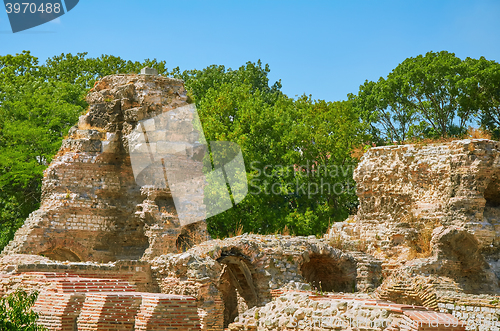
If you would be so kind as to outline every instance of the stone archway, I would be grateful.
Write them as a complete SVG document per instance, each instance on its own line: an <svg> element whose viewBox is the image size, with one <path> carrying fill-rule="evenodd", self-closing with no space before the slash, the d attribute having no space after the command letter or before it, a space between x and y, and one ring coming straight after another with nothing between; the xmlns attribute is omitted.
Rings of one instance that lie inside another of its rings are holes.
<svg viewBox="0 0 500 331"><path fill-rule="evenodd" d="M500 180L499 176L500 174L494 174L484 192L484 196L485 202L486 207L494 207L492 208L500 207Z"/></svg>
<svg viewBox="0 0 500 331"><path fill-rule="evenodd" d="M176 240L175 244L178 252L184 252L191 248L191 247L209 239L209 236L206 227L206 223L203 221L199 222L196 222L188 224L182 227L181 231Z"/></svg>
<svg viewBox="0 0 500 331"><path fill-rule="evenodd" d="M224 329L238 316L239 311L239 307L243 306L243 309L251 308L257 305L258 295L254 284L252 268L250 266L250 262L245 258L237 256L223 256L217 260L223 265L223 270L221 274L219 289L224 303Z"/></svg>
<svg viewBox="0 0 500 331"><path fill-rule="evenodd" d="M39 255L46 257L54 261L61 261L80 262L81 258L76 254L70 250L68 249L58 247L56 248L50 249L43 252L39 253Z"/></svg>
<svg viewBox="0 0 500 331"><path fill-rule="evenodd" d="M309 261L304 263L301 267L301 272L306 281L315 289L327 292L339 292L350 293L356 291L356 280L357 274L355 262L348 260L338 260L326 254L315 254L310 256Z"/></svg>

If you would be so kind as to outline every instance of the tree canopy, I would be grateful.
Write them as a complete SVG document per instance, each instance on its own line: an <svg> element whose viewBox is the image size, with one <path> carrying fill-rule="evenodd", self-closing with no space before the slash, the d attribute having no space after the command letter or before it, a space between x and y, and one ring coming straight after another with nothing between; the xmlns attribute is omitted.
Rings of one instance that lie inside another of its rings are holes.
<svg viewBox="0 0 500 331"><path fill-rule="evenodd" d="M349 96L355 107L362 115L364 120L371 124L372 134L382 140L402 142L412 138L459 136L479 117L484 128L493 129L499 104L498 80L500 71L500 65L493 61L489 61L482 57L478 59L467 58L463 61L452 53L441 51L406 59L400 64L385 78L380 78L377 82L367 81L360 87L358 94Z"/></svg>
<svg viewBox="0 0 500 331"><path fill-rule="evenodd" d="M168 69L165 61L147 59L142 62L130 61L109 55L89 59L86 53L64 54L50 58L42 64L26 50L22 54L0 56L0 225L0 247L4 246L31 212L39 207L43 172L57 152L69 129L88 108L84 97L97 80L109 74L138 72L145 66L154 67L161 75L184 79L190 100L196 103L207 141L230 141L240 145L245 160L250 193L236 206L207 220L209 231L214 237L223 237L240 232L273 233L285 231L296 235L323 234L330 223L344 220L358 205L352 173L357 163L353 150L373 142L380 144L406 141L417 138L460 136L473 121L500 137L500 68L498 63L483 58L462 60L450 52L432 52L405 60L384 78L362 84L357 94L350 94L347 101L327 102L304 95L293 100L281 91L281 82L269 83L269 66L259 62L248 62L235 70L219 65L213 65L201 70Z"/></svg>
<svg viewBox="0 0 500 331"><path fill-rule="evenodd" d="M303 96L295 100L281 93L281 82L270 84L268 79L269 65L249 62L234 70L215 64L202 70L167 69L165 61L149 60L134 62L107 55L96 58L87 58L85 53L60 55L50 58L43 65L27 51L20 54L0 57L0 214L3 227L0 245L4 246L31 211L39 207L43 171L57 152L68 130L87 109L84 97L97 79L114 73L136 73L146 66L154 67L161 74L183 79L191 99L196 103L207 141L233 141L241 147L246 164L250 192L244 200L235 207L208 220L211 235L218 237L226 236L239 231L263 233L275 233L287 227L292 234L322 234L331 222L343 220L357 203L352 175L356 160L349 155L353 147L363 143L366 130L349 102L328 102ZM313 172L314 168L324 170Z"/></svg>

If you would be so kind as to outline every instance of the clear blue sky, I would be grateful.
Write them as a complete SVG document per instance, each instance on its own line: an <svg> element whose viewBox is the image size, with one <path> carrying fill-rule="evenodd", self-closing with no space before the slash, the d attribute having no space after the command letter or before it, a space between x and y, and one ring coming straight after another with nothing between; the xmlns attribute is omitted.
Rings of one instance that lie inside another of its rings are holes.
<svg viewBox="0 0 500 331"><path fill-rule="evenodd" d="M448 50L461 58L482 56L500 63L500 1L381 1L268 1L128 0L81 0L75 8L55 21L15 34L11 32L6 11L0 11L0 55L13 54L29 50L42 61L49 57L63 53L87 52L93 57L107 54L121 57L127 60L143 60L147 58L166 60L169 68L178 66L182 69L201 69L212 64L221 64L235 69L248 61L261 60L270 65L272 82L281 78L284 92L290 96L312 94L314 98L332 101L345 99L348 92L356 93L365 79L374 80L386 75L406 58L432 51Z"/></svg>

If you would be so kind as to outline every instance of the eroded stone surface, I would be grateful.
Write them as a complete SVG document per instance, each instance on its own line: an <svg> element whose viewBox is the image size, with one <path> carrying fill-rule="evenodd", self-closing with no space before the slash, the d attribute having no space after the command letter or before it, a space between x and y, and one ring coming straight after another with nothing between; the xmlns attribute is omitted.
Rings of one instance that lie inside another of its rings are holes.
<svg viewBox="0 0 500 331"><path fill-rule="evenodd" d="M344 241L359 240L366 244L370 253L383 252L377 255L380 258L405 255L404 247L420 253L422 246L428 245L434 229L442 226L446 229L452 227L468 231L477 240L479 252L484 256L496 273L500 275L498 265L500 246L500 192L499 188L500 164L500 142L482 139L452 141L448 143L424 145L406 145L371 148L363 157L354 174L357 185L357 192L360 202L357 214L346 221L334 225L327 236L331 239L338 238ZM473 243L457 244L465 251ZM464 256L469 254L463 251Z"/></svg>
<svg viewBox="0 0 500 331"><path fill-rule="evenodd" d="M19 288L42 291L35 308L41 313L41 323L55 331L105 328L151 330L172 327L208 330L270 330L293 329L316 330L464 330L464 323L451 326L458 320L466 322L469 330L498 330L499 324L486 325L484 320L500 317L498 280L500 276L500 192L499 142L485 140L463 140L444 144L392 146L369 149L355 172L360 202L358 213L343 223L335 224L325 239L310 237L245 235L219 240L208 240L205 222L183 223L175 206L168 180L160 169L175 163L178 156L188 164L191 172L171 167L173 175L194 177L200 174L200 162L205 152L203 137L195 130L193 106L188 105L182 81L151 75L112 75L98 82L88 95L89 111L70 132L60 151L45 173L41 208L32 214L3 252L0 261L0 296ZM206 211L190 207L201 204L204 183L196 178L195 187L183 187L183 214L199 219ZM355 319L368 321L369 327L349 325ZM154 159L157 153L165 153L175 157ZM324 325L313 325L317 319L326 321ZM123 314L115 307L130 308ZM427 328L422 322L438 323ZM341 327L330 325L335 320Z"/></svg>
<svg viewBox="0 0 500 331"><path fill-rule="evenodd" d="M425 307L396 304L378 300L374 300L365 295L319 295L305 291L287 291L273 301L262 307L255 307L239 315L235 322L229 325L229 330L291 330L295 329L320 331L333 329L338 330L423 330L430 329L443 331L445 330L464 331L466 323L460 321L451 314L435 312Z"/></svg>
<svg viewBox="0 0 500 331"><path fill-rule="evenodd" d="M111 75L98 82L88 95L89 112L81 116L78 125L71 129L59 152L44 173L41 207L31 215L17 232L14 239L3 251L3 255L18 253L43 255L54 260L69 261L88 261L105 262L123 259L149 259L168 252L176 252L186 246L185 240L178 243L179 236L191 229L180 224L168 185L159 186L135 174L132 168L128 141L134 141L131 137L142 119L152 135L162 133L163 124L155 120L157 116L176 109L189 108L183 82L179 80L152 75ZM204 222L189 225L197 234L187 242L191 245L207 238Z"/></svg>
<svg viewBox="0 0 500 331"><path fill-rule="evenodd" d="M500 142L482 139L453 141L449 143L425 145L407 145L371 148L363 157L353 176L357 183L360 204L356 219L360 234L368 239L378 236L385 241L394 242L399 234L403 234L407 240L417 223L434 222L446 226L452 225L465 228L472 232L483 246L500 244L500 232L496 231L500 223L500 219L491 216L498 214L500 192L499 188L500 164Z"/></svg>

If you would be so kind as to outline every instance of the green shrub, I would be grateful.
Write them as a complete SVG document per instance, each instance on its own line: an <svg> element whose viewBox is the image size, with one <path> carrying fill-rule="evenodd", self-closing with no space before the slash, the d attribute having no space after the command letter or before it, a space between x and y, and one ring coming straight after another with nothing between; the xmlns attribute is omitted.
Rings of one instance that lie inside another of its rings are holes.
<svg viewBox="0 0 500 331"><path fill-rule="evenodd" d="M44 326L37 326L36 322L38 318L38 314L31 309L37 298L38 294L37 292L29 294L22 290L16 290L16 292L12 293L5 297L0 298L0 330L5 331L40 331L47 330Z"/></svg>

